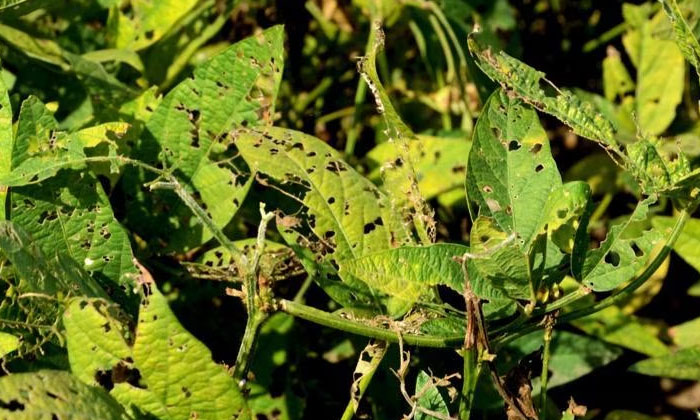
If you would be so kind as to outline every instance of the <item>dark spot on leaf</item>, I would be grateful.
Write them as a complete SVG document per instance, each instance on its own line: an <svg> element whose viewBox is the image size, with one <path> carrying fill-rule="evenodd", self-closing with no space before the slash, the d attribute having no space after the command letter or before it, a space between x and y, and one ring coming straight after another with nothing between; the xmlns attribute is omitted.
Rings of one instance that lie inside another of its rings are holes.
<svg viewBox="0 0 700 420"><path fill-rule="evenodd" d="M184 393L186 398L192 397L191 396L192 394L190 390L187 388L183 386L181 389L183 393Z"/></svg>
<svg viewBox="0 0 700 420"><path fill-rule="evenodd" d="M479 239L481 243L485 243L489 241L490 237L487 235L481 235Z"/></svg>
<svg viewBox="0 0 700 420"><path fill-rule="evenodd" d="M563 219L567 216L568 212L567 209L562 209L557 211L557 217L561 219Z"/></svg>
<svg viewBox="0 0 700 420"><path fill-rule="evenodd" d="M492 187L488 185L486 185L483 187L483 191L486 193L492 193L493 191Z"/></svg>
<svg viewBox="0 0 700 420"><path fill-rule="evenodd" d="M466 166L464 165L457 165L452 168L452 172L456 174L466 172Z"/></svg>
<svg viewBox="0 0 700 420"><path fill-rule="evenodd" d="M540 164L539 164L535 167L535 171L539 173L540 172L544 169L544 165Z"/></svg>
<svg viewBox="0 0 700 420"><path fill-rule="evenodd" d="M539 152L542 148L542 144L541 143L537 143L531 147L530 152L535 154Z"/></svg>
<svg viewBox="0 0 700 420"><path fill-rule="evenodd" d="M25 405L16 400L11 400L7 402L0 400L0 408L5 410L14 411L21 411L25 409Z"/></svg>
<svg viewBox="0 0 700 420"><path fill-rule="evenodd" d="M520 143L516 140L513 140L509 142L508 146L508 150L511 151L515 151L521 148L521 147Z"/></svg>
<svg viewBox="0 0 700 420"><path fill-rule="evenodd" d="M619 266L620 262L620 257L618 253L614 251L610 251L605 257L605 262L612 265L614 267L615 267Z"/></svg>
<svg viewBox="0 0 700 420"><path fill-rule="evenodd" d="M327 201L329 205L330 204L333 204L335 202L335 198L333 197L329 197Z"/></svg>

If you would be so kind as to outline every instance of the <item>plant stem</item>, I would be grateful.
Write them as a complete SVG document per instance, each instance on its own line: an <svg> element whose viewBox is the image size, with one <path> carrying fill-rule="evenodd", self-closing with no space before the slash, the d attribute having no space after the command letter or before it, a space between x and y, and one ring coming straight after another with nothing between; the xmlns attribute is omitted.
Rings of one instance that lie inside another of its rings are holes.
<svg viewBox="0 0 700 420"><path fill-rule="evenodd" d="M474 400L474 395L475 391L481 371L482 363L482 359L478 353L478 348L476 346L464 350L463 363L463 384L461 394L461 398L459 406L459 418L462 420L469 420Z"/></svg>
<svg viewBox="0 0 700 420"><path fill-rule="evenodd" d="M384 328L370 325L366 320L354 320L346 318L295 302L284 299L277 302L278 309L293 316L328 327L355 334L394 343L399 341L397 332ZM401 337L406 344L425 347L442 348L456 348L463 344L464 338L462 335L451 337L445 337L430 335L423 335L402 333Z"/></svg>
<svg viewBox="0 0 700 420"><path fill-rule="evenodd" d="M274 213L270 212L265 212L265 205L261 201L260 206L261 220L258 228L255 251L252 259L246 269L244 277L244 282L247 314L248 316L243 338L241 342L237 356L233 374L234 378L240 380L245 379L248 371L249 365L252 360L260 327L270 314L265 309L264 298L258 290L258 271L260 259L263 253L265 245L265 234L268 222L274 217Z"/></svg>
<svg viewBox="0 0 700 420"><path fill-rule="evenodd" d="M540 397L540 420L546 420L547 408L546 409L547 400L548 378L549 378L548 373L551 351L550 351L554 325L554 316L551 315L546 318L545 324L544 343L544 347L542 361L541 386Z"/></svg>

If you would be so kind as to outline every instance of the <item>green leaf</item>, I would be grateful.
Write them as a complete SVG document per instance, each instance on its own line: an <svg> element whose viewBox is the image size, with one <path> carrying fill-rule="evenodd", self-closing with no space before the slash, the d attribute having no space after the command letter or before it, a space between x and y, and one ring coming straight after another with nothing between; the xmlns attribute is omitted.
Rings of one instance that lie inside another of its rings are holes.
<svg viewBox="0 0 700 420"><path fill-rule="evenodd" d="M34 243L45 255L52 256L57 253L68 255L94 276L100 279L103 285L117 301L122 302L126 296L133 296L133 289L138 271L133 263L133 255L128 234L115 218L109 200L98 179L86 173L81 174L74 171L64 172L55 177L37 184L13 189L12 198L12 220L32 237Z"/></svg>
<svg viewBox="0 0 700 420"><path fill-rule="evenodd" d="M577 379L589 373L595 369L605 365L617 359L622 353L621 349L592 338L564 331L555 331L550 347L551 355L549 364L550 374L548 385L550 389ZM518 339L507 347L516 351L515 357L508 357L509 361L516 362L522 359L522 356L530 354L540 348L543 338L543 331L530 334ZM532 388L539 388L539 382L534 382Z"/></svg>
<svg viewBox="0 0 700 420"><path fill-rule="evenodd" d="M432 383L432 379L428 374L421 370L417 377L414 395L420 395L416 401L418 405L428 410L442 414L446 417L449 417L449 411L447 405L437 387ZM436 418L420 411L417 411L414 418L417 420L432 420Z"/></svg>
<svg viewBox="0 0 700 420"><path fill-rule="evenodd" d="M412 158L410 150L419 139L403 121L393 106L391 101L379 78L376 68L376 57L384 46L384 34L378 23L374 21L370 34L368 53L358 64L358 69L374 97L377 110L383 117L386 127L385 133L388 138L388 142L394 146L394 156L383 167L384 182L383 187L394 207L401 212L406 220L412 220L418 234L423 244L434 242L435 230L433 213L419 190L417 174L415 168L416 164Z"/></svg>
<svg viewBox="0 0 700 420"><path fill-rule="evenodd" d="M669 355L643 360L634 364L630 368L631 371L647 375L671 378L685 380L700 380L700 347L691 347L681 349L674 353Z"/></svg>
<svg viewBox="0 0 700 420"><path fill-rule="evenodd" d="M574 94L566 90L558 89L547 80L544 73L538 71L501 51L496 53L491 47L482 45L477 33L471 33L468 40L469 49L476 59L476 63L483 72L493 80L512 91L524 100L541 111L553 115L572 128L575 133L599 143L618 152L617 144L614 138L614 128L610 122L600 114L596 112L590 103L583 102Z"/></svg>
<svg viewBox="0 0 700 420"><path fill-rule="evenodd" d="M607 49L607 55L603 62L603 87L605 98L611 101L618 97L623 98L628 93L633 92L635 88L635 84L631 78L621 59L619 52L611 46Z"/></svg>
<svg viewBox="0 0 700 420"><path fill-rule="evenodd" d="M99 372L137 372L140 379L116 383L110 393L126 407L135 406L142 412L149 413L161 419L185 419L193 417L218 419L249 418L248 409L236 383L223 366L218 365L212 361L210 351L182 327L170 309L166 299L151 283L146 295L142 300L133 345L130 349L123 335L124 327L97 301L84 299L73 301L64 315L71 368L77 376L92 381Z"/></svg>
<svg viewBox="0 0 700 420"><path fill-rule="evenodd" d="M32 11L54 3L50 0L2 0L0 3L0 14L7 14L13 16L20 16L28 13Z"/></svg>
<svg viewBox="0 0 700 420"><path fill-rule="evenodd" d="M9 98L7 86L2 78L0 78L0 150L7 151L12 151L14 135L12 125L12 109ZM12 168L12 162L11 153L5 153L0 154L0 178L6 177L10 172ZM6 209L7 201L7 186L0 184L0 220L7 219Z"/></svg>
<svg viewBox="0 0 700 420"><path fill-rule="evenodd" d="M680 347L687 347L700 346L700 318L696 318L694 319L672 327L669 329L668 334L676 345Z"/></svg>
<svg viewBox="0 0 700 420"><path fill-rule="evenodd" d="M508 297L512 299L520 299L535 300L536 279L532 277L528 255L522 252L519 245L515 241L514 236L502 231L493 218L479 216L473 223L470 236L471 253L484 257L471 259L468 267L470 280L473 276L485 279L492 287L501 291Z"/></svg>
<svg viewBox="0 0 700 420"><path fill-rule="evenodd" d="M119 49L124 49L137 51L146 48L161 39L177 22L185 17L197 3L197 0L155 0L149 1L133 0L129 2L130 10L129 15L115 6L111 9L108 24L108 29L113 39L114 46Z"/></svg>
<svg viewBox="0 0 700 420"><path fill-rule="evenodd" d="M297 199L303 204L305 211L299 218L288 216L288 222L278 221L278 227L289 246L294 249L309 273L321 273L314 277L335 300L344 305L356 306L352 302L371 305L372 294L363 283L356 279L342 278L346 283L342 285L330 279L336 270L331 264L399 246L411 242L401 217L394 209L386 196L339 157L337 152L325 143L311 136L291 130L271 127L263 130L240 130L236 133L235 146L251 168L271 177L283 186L293 186L292 192L301 196ZM302 226L303 219L314 237L305 237L298 231ZM318 255L318 261L314 258L309 250Z"/></svg>
<svg viewBox="0 0 700 420"><path fill-rule="evenodd" d="M669 353L669 349L665 345L650 328L644 326L637 318L630 315L626 315L620 308L613 306L606 309L574 322L574 325L588 334L595 336L609 343L624 347L645 355L654 357L664 355Z"/></svg>
<svg viewBox="0 0 700 420"><path fill-rule="evenodd" d="M587 248L587 243L576 243L572 256L572 268L575 278L594 291L609 291L629 280L641 269L649 258L652 250L657 243L662 239L663 235L657 229L634 229L634 223L647 220L649 207L657 198L652 196L638 203L634 211L626 220L611 227L605 239L598 248L589 251L580 248L583 246Z"/></svg>
<svg viewBox="0 0 700 420"><path fill-rule="evenodd" d="M92 419L117 420L125 420L130 418L116 401L101 389L86 385L69 373L61 371L43 370L32 373L23 373L11 374L0 378L0 399L3 403L0 407L0 419L15 420L48 420L57 418L69 420Z"/></svg>
<svg viewBox="0 0 700 420"><path fill-rule="evenodd" d="M676 1L677 0L661 0L664 11L672 23L673 31L677 46L685 58L694 66L699 77L700 77L700 44L686 21Z"/></svg>
<svg viewBox="0 0 700 420"><path fill-rule="evenodd" d="M432 286L440 284L445 285L461 294L464 289L464 276L460 263L453 260L453 257L460 257L469 250L466 246L454 244L437 244L429 246L419 247L406 246L365 255L357 258L340 261L339 275L344 279L351 275L361 280L371 288L396 298L410 308Z"/></svg>
<svg viewBox="0 0 700 420"><path fill-rule="evenodd" d="M466 185L469 208L473 218L477 215L492 217L502 232L516 234L523 250L527 250L538 233L543 215L541 211L552 191L561 185L561 178L551 153L547 136L539 121L536 112L517 98L510 98L504 90L498 90L488 100L475 127L472 149L469 155Z"/></svg>
<svg viewBox="0 0 700 420"><path fill-rule="evenodd" d="M339 157L334 149L314 137L295 131L278 128L269 128L262 131L244 130L237 132L235 144L249 166L283 183L295 183L303 188L301 200L307 209L311 229L322 243L333 250L330 257L338 262L394 247L407 242L407 235L403 228L403 221L390 207L385 196L369 181L360 175Z"/></svg>
<svg viewBox="0 0 700 420"><path fill-rule="evenodd" d="M55 296L60 292L69 294L99 297L106 297L105 293L97 283L84 271L80 265L65 254L59 253L53 258L47 258L36 242L20 227L9 221L0 221L0 249L10 262L22 281L19 286L20 291L42 293Z"/></svg>
<svg viewBox="0 0 700 420"><path fill-rule="evenodd" d="M629 31L623 36L622 41L633 63L637 69L635 97L635 114L642 132L646 135L657 135L661 133L668 127L675 117L676 106L680 103L683 91L685 68L681 52L673 41L663 39L656 35L664 14L659 14L650 21L645 21L635 29Z"/></svg>
<svg viewBox="0 0 700 420"><path fill-rule="evenodd" d="M628 410L614 410L606 415L605 420L659 420L659 418L646 415L641 413Z"/></svg>
<svg viewBox="0 0 700 420"><path fill-rule="evenodd" d="M418 135L418 140L410 142L408 153L413 164L420 193L424 199L429 200L439 195L462 187L466 170L466 163L471 144L464 139ZM367 153L365 158L372 169L368 177L375 182L380 182L386 164L396 160L396 145L389 142L385 142L378 145ZM462 198L463 191L460 191Z"/></svg>
<svg viewBox="0 0 700 420"><path fill-rule="evenodd" d="M62 319L67 339L67 351L72 372L77 378L86 383L95 386L101 385L98 381L99 376L111 371L113 367L125 362L132 356L132 352L125 339L128 333L123 323L114 316L114 308L102 300L96 299L74 298L66 307Z"/></svg>
<svg viewBox="0 0 700 420"><path fill-rule="evenodd" d="M690 218L673 246L674 251L685 261L700 273L700 219L694 218ZM656 216L651 219L653 227L661 231L670 232L675 222L675 217Z"/></svg>
<svg viewBox="0 0 700 420"><path fill-rule="evenodd" d="M5 332L0 331L0 360L8 354L18 349L19 347L19 337Z"/></svg>
<svg viewBox="0 0 700 420"><path fill-rule="evenodd" d="M58 43L51 39L47 38L37 38L19 29L4 24L0 24L0 38L23 54L33 59L56 66L65 71L71 67L63 57L63 50Z"/></svg>
<svg viewBox="0 0 700 420"><path fill-rule="evenodd" d="M167 94L150 117L135 156L155 166L163 165L170 170L192 191L196 191L196 197L218 227L223 227L229 222L240 206L252 182L250 177L246 180L243 173L230 163L232 156L224 141L232 129L241 126L250 126L268 123L274 113L274 104L282 73L284 32L282 26L275 26L259 34L240 41L196 68L193 77L184 80ZM160 237L173 250L185 250L200 245L211 238L212 234L191 217L190 211L171 194L144 197L138 184L144 180L131 179L130 194L143 200L148 211L133 210L127 217L141 230ZM168 207L165 211L152 211Z"/></svg>

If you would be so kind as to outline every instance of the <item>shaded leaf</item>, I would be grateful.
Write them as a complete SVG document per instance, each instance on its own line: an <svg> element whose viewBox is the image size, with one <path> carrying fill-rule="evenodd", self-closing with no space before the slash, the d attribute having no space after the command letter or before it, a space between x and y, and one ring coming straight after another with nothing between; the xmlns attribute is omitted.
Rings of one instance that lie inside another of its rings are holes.
<svg viewBox="0 0 700 420"><path fill-rule="evenodd" d="M681 349L672 354L640 361L630 367L631 371L647 375L678 379L695 380L700 380L700 347L691 347Z"/></svg>
<svg viewBox="0 0 700 420"><path fill-rule="evenodd" d="M430 376L425 372L421 370L417 377L414 395L420 395L416 401L420 406L431 411L439 413L445 416L449 416L447 404L444 400L437 387L433 384ZM417 420L430 420L436 418L419 411L418 411L414 418Z"/></svg>

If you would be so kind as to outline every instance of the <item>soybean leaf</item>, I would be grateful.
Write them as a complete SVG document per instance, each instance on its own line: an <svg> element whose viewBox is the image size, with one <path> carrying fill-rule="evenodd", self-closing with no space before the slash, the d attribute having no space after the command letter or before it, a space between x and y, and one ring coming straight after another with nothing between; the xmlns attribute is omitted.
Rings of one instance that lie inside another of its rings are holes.
<svg viewBox="0 0 700 420"><path fill-rule="evenodd" d="M675 379L696 380L700 380L700 347L695 347L683 348L672 354L643 360L634 364L630 368L631 371L647 375L671 378Z"/></svg>
<svg viewBox="0 0 700 420"><path fill-rule="evenodd" d="M230 130L240 126L250 126L268 123L274 111L274 104L281 77L283 61L283 27L275 26L259 34L240 41L196 68L193 77L183 81L165 96L146 124L142 139L134 151L135 156L155 166L164 165L182 181L206 209L217 227L222 227L229 222L240 206L252 181L231 163L233 159L224 142ZM185 250L197 246L211 238L212 234L192 218L189 210L171 193L145 197L138 186L145 179L132 173L125 181L130 196L145 202L144 208L134 208L127 217L139 230L164 241L170 250ZM153 211L164 207L168 210Z"/></svg>
<svg viewBox="0 0 700 420"><path fill-rule="evenodd" d="M50 258L46 256L37 243L20 227L9 221L0 221L0 250L12 264L13 268L21 279L19 289L24 292L30 292L41 293L54 296L59 293L100 297L106 297L105 293L97 283L84 271L80 265L65 254L59 253Z"/></svg>
<svg viewBox="0 0 700 420"><path fill-rule="evenodd" d="M687 347L700 346L700 318L696 318L694 319L672 327L669 329L668 334L676 345L680 347Z"/></svg>
<svg viewBox="0 0 700 420"><path fill-rule="evenodd" d="M421 370L418 375L416 381L415 391L414 395L418 396L416 402L422 407L428 410L448 416L449 416L449 411L447 405L439 391L439 389L432 383L432 379L428 374ZM436 418L420 411L418 411L414 418L417 420L429 420Z"/></svg>
<svg viewBox="0 0 700 420"><path fill-rule="evenodd" d="M6 151L0 155L0 177L5 177L10 173L12 165L11 154L6 152L13 149L13 141L14 135L12 125L12 110L9 98L7 86L2 78L0 78L0 150ZM7 217L6 211L7 201L7 186L0 183L0 220L5 220Z"/></svg>
<svg viewBox="0 0 700 420"><path fill-rule="evenodd" d="M184 18L193 7L197 4L197 0L154 0L150 1L136 0L128 1L129 13L115 5L110 11L108 23L108 30L113 38L114 46L119 49L125 49L137 51L147 47L161 39L165 33L179 21Z"/></svg>
<svg viewBox="0 0 700 420"><path fill-rule="evenodd" d="M0 359L4 358L8 354L18 349L19 347L19 337L5 332L0 331Z"/></svg>
<svg viewBox="0 0 700 420"><path fill-rule="evenodd" d="M459 294L463 293L464 287L464 275L461 268L461 264L453 260L453 257L460 257L469 249L463 245L451 244L435 244L430 246L418 247L406 246L369 254L357 258L340 261L340 268L339 273L342 278L355 277L361 280L371 288L387 294L406 304L407 308L411 306L432 286L440 284L448 286Z"/></svg>
<svg viewBox="0 0 700 420"><path fill-rule="evenodd" d="M665 20L663 14L659 13L653 19L640 22L637 27L629 31L623 36L622 41L631 60L637 69L635 97L635 112L641 131L647 135L658 135L668 127L675 117L675 108L680 103L683 91L684 77L685 68L681 52L673 41L662 39L656 34L661 23Z"/></svg>
<svg viewBox="0 0 700 420"><path fill-rule="evenodd" d="M585 375L592 371L613 361L621 355L622 351L617 347L592 338L564 331L556 331L550 344L551 354L549 366L550 371L549 384L550 388L565 384ZM507 347L515 352L504 357L504 362L507 367L522 359L522 356L530 354L539 349L542 344L543 333L541 331L530 334L518 339ZM532 387L539 388L539 382L534 382Z"/></svg>
<svg viewBox="0 0 700 420"><path fill-rule="evenodd" d="M572 257L572 271L576 279L595 291L607 291L615 288L632 278L644 265L649 258L652 249L662 238L661 233L655 229L632 230L634 223L646 220L648 214L649 206L656 201L656 197L650 197L639 202L632 214L626 220L611 227L605 239L598 248L589 251L585 249L589 246L584 242L576 242Z"/></svg>
<svg viewBox="0 0 700 420"><path fill-rule="evenodd" d="M691 218L687 221L683 230L674 244L673 249L679 256L696 270L700 272L700 220L695 218ZM661 231L670 231L676 221L673 217L656 216L651 219L653 227Z"/></svg>
<svg viewBox="0 0 700 420"><path fill-rule="evenodd" d="M664 11L672 23L675 40L678 47L687 60L694 66L700 78L700 44L685 19L676 1L677 0L661 0Z"/></svg>
<svg viewBox="0 0 700 420"><path fill-rule="evenodd" d="M488 100L475 127L472 149L469 155L466 187L469 207L473 218L477 215L491 216L503 232L516 234L524 249L529 247L539 228L542 212L536 210L543 208L550 193L561 184L561 179L551 153L547 136L539 122L536 112L517 98L510 98L504 90L498 90Z"/></svg>
<svg viewBox="0 0 700 420"><path fill-rule="evenodd" d="M0 419L26 420L48 420L58 418L70 420L88 419L125 420L130 418L116 400L101 389L86 385L66 371L41 370L37 372L12 374L0 378L0 408Z"/></svg>
<svg viewBox="0 0 700 420"><path fill-rule="evenodd" d="M130 348L123 335L126 330L98 301L84 299L72 301L64 315L71 368L76 375L92 382L96 375L113 375L118 372L127 377L127 381L115 383L110 392L119 402L128 407L133 405L141 411L165 419L178 419L195 417L216 419L249 418L248 409L235 381L229 376L225 368L212 362L210 351L182 327L168 306L166 298L158 291L154 284L150 284L142 300L133 344Z"/></svg>
<svg viewBox="0 0 700 420"><path fill-rule="evenodd" d="M12 219L15 224L22 227L33 239L33 243L46 255L53 255L57 253L68 255L94 276L116 300L122 302L126 296L132 296L137 270L132 262L133 256L128 234L115 218L108 199L98 179L89 174L69 171L35 185L15 188L12 195Z"/></svg>
<svg viewBox="0 0 700 420"><path fill-rule="evenodd" d="M610 122L600 114L596 112L590 103L583 102L575 95L569 91L557 88L546 79L544 73L538 71L501 51L497 52L490 47L482 44L478 33L471 33L468 42L471 53L475 56L477 64L482 71L493 80L513 91L520 97L541 111L553 115L572 128L575 133L600 143L604 146L613 150L618 151L614 135L614 128Z"/></svg>
<svg viewBox="0 0 700 420"><path fill-rule="evenodd" d="M262 130L240 130L236 133L235 144L241 154L251 168L267 175L284 185L292 185L297 190L302 189L298 200L303 204L307 217L298 220L294 218L294 229L283 228L285 239L291 247L299 250L298 244L306 242L305 248L313 250L319 257L320 265L301 254L300 258L310 272L321 271L320 281L324 282L336 269L322 262L339 262L409 243L409 234L405 229L402 218L384 195L368 180L360 175L339 157L336 151L318 139L295 131L272 127ZM311 240L293 232L305 220L316 238ZM359 281L346 276L343 280L360 294L366 295ZM347 304L352 294L345 287L339 286L342 290L337 290L343 298L343 304ZM329 282L326 286L336 286L335 282Z"/></svg>
<svg viewBox="0 0 700 420"><path fill-rule="evenodd" d="M20 16L53 3L52 1L48 0L2 0L0 3L0 14L6 14L14 16Z"/></svg>
<svg viewBox="0 0 700 420"><path fill-rule="evenodd" d="M339 157L334 149L314 137L294 131L273 127L259 131L245 130L237 132L235 144L241 154L251 167L283 183L296 183L304 189L301 199L308 211L310 227L314 234L332 249L332 258L337 262L397 246L407 241L407 235L403 227L403 222L388 204L385 196L369 181L360 175Z"/></svg>
<svg viewBox="0 0 700 420"><path fill-rule="evenodd" d="M615 100L617 97L624 98L627 93L634 92L635 84L624 65L619 53L614 47L610 46L607 51L607 55L602 64L603 68L603 86L605 98L611 101Z"/></svg>
<svg viewBox="0 0 700 420"><path fill-rule="evenodd" d="M453 138L418 135L418 140L410 142L408 153L413 163L419 190L423 198L428 200L446 192L462 187L466 170L466 163L471 143L461 138ZM369 151L365 158L372 169L369 175L370 179L376 182L380 181L382 173L387 164L396 165L396 145L385 141Z"/></svg>
<svg viewBox="0 0 700 420"><path fill-rule="evenodd" d="M433 214L419 190L415 165L410 152L413 143L419 140L413 132L402 120L400 116L393 106L390 99L379 78L376 68L376 57L385 44L384 34L378 23L374 21L370 34L368 54L358 62L358 69L374 97L378 112L383 116L387 128L385 133L388 137L388 141L395 146L394 156L384 167L383 173L384 179L383 187L395 208L402 212L405 218L412 221L423 244L434 242L435 230Z"/></svg>
<svg viewBox="0 0 700 420"><path fill-rule="evenodd" d="M661 356L669 353L667 346L651 331L649 327L645 327L635 316L625 314L620 308L614 306L574 322L574 325L588 334L595 336L606 342L630 349L639 353L649 356Z"/></svg>

